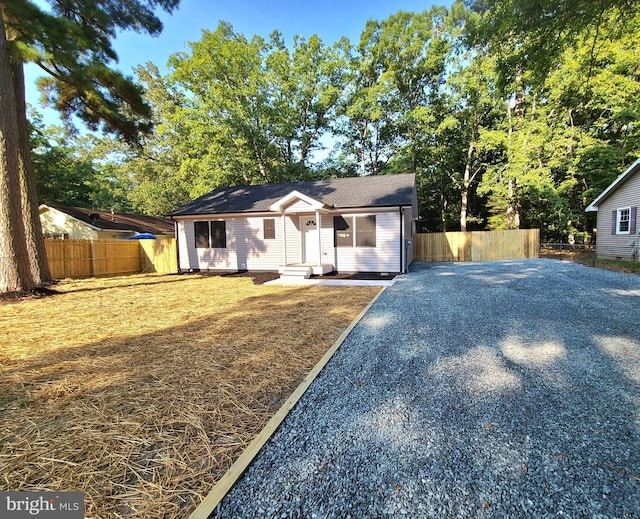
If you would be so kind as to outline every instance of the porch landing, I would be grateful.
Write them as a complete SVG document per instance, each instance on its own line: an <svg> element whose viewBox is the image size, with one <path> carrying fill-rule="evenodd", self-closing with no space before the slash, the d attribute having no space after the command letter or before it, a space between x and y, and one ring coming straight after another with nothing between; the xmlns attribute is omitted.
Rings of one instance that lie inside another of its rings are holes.
<svg viewBox="0 0 640 519"><path fill-rule="evenodd" d="M333 266L330 264L324 264L320 265L308 263L298 263L294 264L281 265L278 270L281 279L307 279L312 275L323 275L333 271Z"/></svg>

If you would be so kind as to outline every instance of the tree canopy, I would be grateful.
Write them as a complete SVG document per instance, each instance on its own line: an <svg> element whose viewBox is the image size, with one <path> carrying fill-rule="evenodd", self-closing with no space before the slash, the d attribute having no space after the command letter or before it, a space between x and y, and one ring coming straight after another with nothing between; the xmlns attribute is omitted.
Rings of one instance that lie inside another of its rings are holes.
<svg viewBox="0 0 640 519"><path fill-rule="evenodd" d="M153 8L174 9L176 1L51 1L47 12L25 0L2 4L5 53L0 52L0 68L12 71L4 92L16 102L0 116L0 130L9 136L0 177L6 187L19 172L21 194L0 208L0 226L12 215L33 212L36 186L42 199L64 199L105 209L124 206L148 214L162 214L216 187L341 176L415 172L417 180L421 231L540 227L543 239L591 238L593 224L583 211L593 198L640 154L640 61L637 56L640 16L638 0L557 1L495 0L456 1L448 8L436 7L420 12L398 12L383 20L369 20L356 43L344 38L329 46L318 35L296 36L288 43L276 29L269 37L239 34L229 22L223 22L171 57L164 73L153 62L137 67L135 81L112 68L115 56L110 41L118 30L131 28L154 34L161 28ZM91 128L101 128L114 135L78 141L32 123L32 146L25 146L24 100L15 95L21 64L28 59L50 73L40 83L45 99L59 109L67 121L75 113ZM24 235L28 245L37 234L28 218L16 227L14 216L11 236ZM37 176L30 172L32 149ZM20 239L0 245L15 248Z"/></svg>

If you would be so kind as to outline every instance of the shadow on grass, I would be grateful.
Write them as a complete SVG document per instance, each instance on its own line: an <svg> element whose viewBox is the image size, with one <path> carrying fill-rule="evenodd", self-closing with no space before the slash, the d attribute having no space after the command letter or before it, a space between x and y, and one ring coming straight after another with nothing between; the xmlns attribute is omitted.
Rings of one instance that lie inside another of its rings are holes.
<svg viewBox="0 0 640 519"><path fill-rule="evenodd" d="M163 508L167 517L183 517L212 486L285 398L310 370L354 317L355 294L324 287L288 289L261 297L248 297L231 306L223 315L211 314L162 331L124 338L114 337L5 364L0 375L0 404L2 449L0 456L1 487L13 490L43 488L60 491L72 488L86 492L89 513L105 516L119 513L132 517L146 517ZM359 306L367 303L361 291Z"/></svg>
<svg viewBox="0 0 640 519"><path fill-rule="evenodd" d="M637 319L639 284L627 276L589 270L573 265L536 260L479 264L419 264L385 291L351 334L274 439L211 517L225 517L231 510L286 509L291 515L305 517L322 510L326 516L337 515L348 506L352 516L475 517L537 517L560 512L578 518L596 513L608 517L636 516L640 507L640 324Z"/></svg>

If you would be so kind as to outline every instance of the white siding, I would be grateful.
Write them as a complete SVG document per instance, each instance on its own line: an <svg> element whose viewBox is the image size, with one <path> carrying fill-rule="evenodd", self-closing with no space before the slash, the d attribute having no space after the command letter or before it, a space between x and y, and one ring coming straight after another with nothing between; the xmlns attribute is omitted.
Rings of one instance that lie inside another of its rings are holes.
<svg viewBox="0 0 640 519"><path fill-rule="evenodd" d="M303 200L298 200L285 208L285 212L289 213L290 212L298 212L298 213L307 211L312 212L314 210L310 204Z"/></svg>
<svg viewBox="0 0 640 519"><path fill-rule="evenodd" d="M298 214L286 217L286 240L287 260L287 264L300 263L301 261L301 245L302 241L299 227L299 217ZM282 227L281 220L280 222L279 222Z"/></svg>
<svg viewBox="0 0 640 519"><path fill-rule="evenodd" d="M414 242L413 231L414 223L412 219L412 212L411 208L403 208L404 222L404 240L408 242L408 246L406 250L407 258L406 263L407 267L413 262L414 258Z"/></svg>
<svg viewBox="0 0 640 519"><path fill-rule="evenodd" d="M630 241L635 240L636 246L640 238L637 233L640 228L640 210L638 210L636 222L636 229L631 229L631 234L612 235L611 230L612 211L622 208L631 207L640 207L640 173L636 173L625 181L620 187L603 202L599 204L597 215L597 255L601 258L620 258L632 261Z"/></svg>
<svg viewBox="0 0 640 519"><path fill-rule="evenodd" d="M401 267L400 248L400 216L399 211L393 212L367 212L346 214L343 216L353 216L376 215L376 247L334 247L333 222L333 215L322 215L322 257L327 259L327 263L331 262L335 270L345 272L400 272Z"/></svg>
<svg viewBox="0 0 640 519"><path fill-rule="evenodd" d="M210 217L179 219L177 223L180 270L276 270L283 263L282 238L282 216L275 214L271 216L262 216L218 218ZM334 270L346 272L399 272L401 268L400 247L400 214L398 210L386 212L362 212L345 214L345 216L355 216L376 215L376 247L334 247L333 214L321 215L320 227L323 264L331 264ZM222 220L226 221L227 249L195 249L194 221ZM286 234L287 264L299 263L301 259L301 238L299 226L299 215L286 216ZM263 240L263 218L275 218L276 240ZM315 212L309 214L315 217Z"/></svg>
<svg viewBox="0 0 640 519"><path fill-rule="evenodd" d="M216 218L181 219L178 223L178 241L180 264L180 269L219 270L276 270L282 260L282 228L280 218L274 215L276 221L275 230L275 239L263 240L263 221L265 217L242 217L224 218L226 225L227 249L215 249L195 248L194 221L201 221L220 220Z"/></svg>

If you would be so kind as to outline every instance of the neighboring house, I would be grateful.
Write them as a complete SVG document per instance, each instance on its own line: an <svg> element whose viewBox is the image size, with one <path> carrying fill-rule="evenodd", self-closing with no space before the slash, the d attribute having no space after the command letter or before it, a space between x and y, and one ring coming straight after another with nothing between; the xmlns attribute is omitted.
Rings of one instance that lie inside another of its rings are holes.
<svg viewBox="0 0 640 519"><path fill-rule="evenodd" d="M159 238L169 237L173 238L175 234L173 221L167 218L121 213L74 207L41 204L39 208L40 218L44 236L49 238L68 239L87 239L91 240L106 239L123 239L141 233L150 233L155 235Z"/></svg>
<svg viewBox="0 0 640 519"><path fill-rule="evenodd" d="M640 206L640 159L637 160L610 185L587 207L586 211L597 211L597 256L603 258L633 260L638 258L638 248L640 237L640 223L638 219L638 206Z"/></svg>
<svg viewBox="0 0 640 519"><path fill-rule="evenodd" d="M335 271L395 273L404 272L413 259L413 237L417 212L415 174L343 178L311 182L300 182L219 188L173 211L170 215L177 223L179 267L180 271L229 270L278 271L285 275L307 276Z"/></svg>

